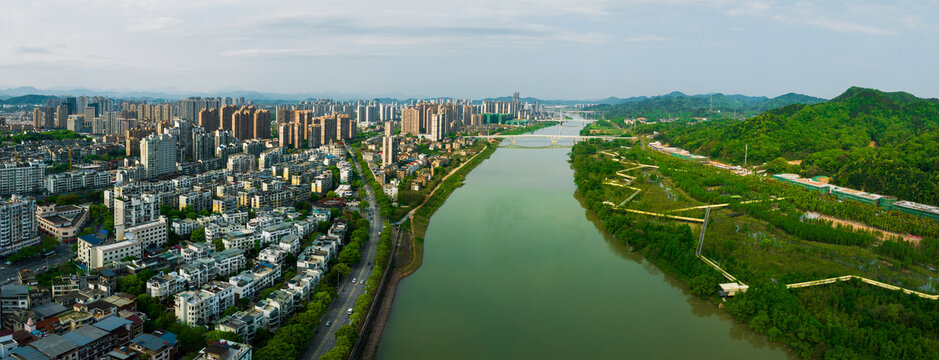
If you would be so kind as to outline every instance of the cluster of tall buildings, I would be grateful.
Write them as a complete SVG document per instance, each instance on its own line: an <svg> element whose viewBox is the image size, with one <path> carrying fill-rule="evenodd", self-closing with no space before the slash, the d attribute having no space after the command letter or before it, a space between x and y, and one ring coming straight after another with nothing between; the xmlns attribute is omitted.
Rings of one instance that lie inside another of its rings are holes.
<svg viewBox="0 0 939 360"><path fill-rule="evenodd" d="M373 102L361 102L357 104L355 113L357 122L366 126L394 120L398 112L398 104L390 104Z"/></svg>
<svg viewBox="0 0 939 360"><path fill-rule="evenodd" d="M260 109L252 105L238 107L233 105L226 105L219 108L204 108L199 111L197 115L198 125L208 132L212 132L219 129L231 131L234 137L241 140L254 139L269 139L271 136L270 130L272 120L270 111L265 109Z"/></svg>
<svg viewBox="0 0 939 360"><path fill-rule="evenodd" d="M328 115L316 116L313 110L279 110L278 114L283 116L285 121L278 126L279 147L305 148L304 147L312 148L327 144L333 141L350 139L356 135L356 125L347 114L332 113Z"/></svg>
<svg viewBox="0 0 939 360"><path fill-rule="evenodd" d="M415 105L407 107L402 110L402 133L416 135L427 134L433 140L438 141L444 138L451 129L457 129L463 126L477 125L481 124L481 117L475 113L475 107L469 104L444 104L420 103Z"/></svg>

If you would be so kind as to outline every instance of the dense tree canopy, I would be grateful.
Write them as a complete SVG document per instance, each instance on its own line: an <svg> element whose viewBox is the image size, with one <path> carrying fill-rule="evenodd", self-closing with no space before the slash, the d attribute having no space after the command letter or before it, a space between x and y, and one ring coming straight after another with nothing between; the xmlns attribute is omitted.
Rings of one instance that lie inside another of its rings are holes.
<svg viewBox="0 0 939 360"><path fill-rule="evenodd" d="M792 105L769 111L746 121L722 120L689 125L684 123L661 125L645 129L660 131L659 139L693 152L738 163L760 164L766 162L774 170L790 171L797 170L804 176L832 175L836 184L920 202L939 204L939 102L933 99L918 99L907 93L886 93L870 89L852 88L840 96L828 102L812 105ZM804 160L800 168L780 167L779 157L791 160Z"/></svg>

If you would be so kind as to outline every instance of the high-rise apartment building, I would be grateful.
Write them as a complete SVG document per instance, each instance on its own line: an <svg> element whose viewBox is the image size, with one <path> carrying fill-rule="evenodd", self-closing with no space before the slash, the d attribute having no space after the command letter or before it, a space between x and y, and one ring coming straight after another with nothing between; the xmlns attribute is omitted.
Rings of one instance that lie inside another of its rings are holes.
<svg viewBox="0 0 939 360"><path fill-rule="evenodd" d="M330 143L336 139L337 131L337 121L336 114L315 118L314 123L315 125L319 125L321 129L321 133L320 144L325 145Z"/></svg>
<svg viewBox="0 0 939 360"><path fill-rule="evenodd" d="M127 156L136 156L140 155L140 141L144 138L154 133L154 129L151 127L143 127L139 128L128 128L125 132L125 147Z"/></svg>
<svg viewBox="0 0 939 360"><path fill-rule="evenodd" d="M270 130L271 116L269 111L265 109L258 109L252 105L244 106L232 113L230 127L222 127L227 130L232 130L233 135L240 140L255 139L265 139L270 138ZM223 106L223 116L226 109Z"/></svg>
<svg viewBox="0 0 939 360"><path fill-rule="evenodd" d="M65 103L56 107L55 122L55 128L64 128L67 126L68 112L68 107Z"/></svg>
<svg viewBox="0 0 939 360"><path fill-rule="evenodd" d="M176 171L177 149L176 140L171 134L151 134L140 141L140 149L141 161L147 174L147 178L155 178L163 175L172 173Z"/></svg>
<svg viewBox="0 0 939 360"><path fill-rule="evenodd" d="M434 141L440 141L444 139L449 130L448 127L449 123L447 122L447 118L445 114L436 114L431 116L431 119L429 123L429 131L430 138Z"/></svg>
<svg viewBox="0 0 939 360"><path fill-rule="evenodd" d="M200 110L198 118L198 125L204 129L207 132L211 133L218 129L220 124L220 114L219 109L213 108L207 108Z"/></svg>
<svg viewBox="0 0 939 360"><path fill-rule="evenodd" d="M0 257L14 253L22 248L33 245L38 244L40 239L38 235L38 223L36 219L36 207L35 200L29 197L20 196L14 194L10 199L0 202Z"/></svg>
<svg viewBox="0 0 939 360"><path fill-rule="evenodd" d="M404 134L419 135L422 130L422 113L421 109L414 107L409 107L402 110L402 128L401 133Z"/></svg>
<svg viewBox="0 0 939 360"><path fill-rule="evenodd" d="M220 129L213 132L213 135L215 140L214 145L216 149L220 146L227 145L234 143L236 140L231 131L227 130Z"/></svg>
<svg viewBox="0 0 939 360"><path fill-rule="evenodd" d="M3 163L0 167L0 195L7 195L17 193L30 193L42 191L46 165L42 161L36 160L31 160L25 163L11 162Z"/></svg>
<svg viewBox="0 0 939 360"><path fill-rule="evenodd" d="M397 143L393 131L393 123L390 121L386 121L384 125L385 129L385 134L383 138L382 157L382 164L384 168L393 164L397 161Z"/></svg>
<svg viewBox="0 0 939 360"><path fill-rule="evenodd" d="M37 130L41 129L42 128L44 124L43 119L43 112L41 108L37 107L35 107L34 109L33 107L32 118L33 128Z"/></svg>
<svg viewBox="0 0 939 360"><path fill-rule="evenodd" d="M221 107L219 111L220 121L219 128L223 130L227 130L234 133L233 124L233 115L239 108L234 105L226 105Z"/></svg>
<svg viewBox="0 0 939 360"><path fill-rule="evenodd" d="M215 141L214 134L207 132L202 127L194 127L192 133L192 148L193 148L191 156L193 161L203 160L215 157Z"/></svg>
<svg viewBox="0 0 939 360"><path fill-rule="evenodd" d="M84 108L84 115L82 127L84 129L89 129L93 127L93 123L96 116L97 108L94 106L89 105Z"/></svg>

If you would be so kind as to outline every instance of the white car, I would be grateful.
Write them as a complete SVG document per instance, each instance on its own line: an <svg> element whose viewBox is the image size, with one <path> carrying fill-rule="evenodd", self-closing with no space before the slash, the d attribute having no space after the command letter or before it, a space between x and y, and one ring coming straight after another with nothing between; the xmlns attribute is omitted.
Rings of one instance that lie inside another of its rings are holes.
<svg viewBox="0 0 939 360"><path fill-rule="evenodd" d="M353 311L353 308L348 308L347 310L347 314L350 315L352 315Z"/></svg>
<svg viewBox="0 0 939 360"><path fill-rule="evenodd" d="M360 284L364 284L365 282L365 280L360 280Z"/></svg>

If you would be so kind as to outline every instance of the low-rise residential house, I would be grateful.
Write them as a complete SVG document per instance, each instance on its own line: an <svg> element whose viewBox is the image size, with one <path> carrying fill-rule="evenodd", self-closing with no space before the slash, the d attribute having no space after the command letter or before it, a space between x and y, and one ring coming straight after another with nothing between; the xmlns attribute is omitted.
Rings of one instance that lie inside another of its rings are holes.
<svg viewBox="0 0 939 360"><path fill-rule="evenodd" d="M322 271L317 269L309 269L304 271L300 271L291 279L287 280L287 289L300 293L300 300L304 302L308 301L313 290L320 282L322 275Z"/></svg>
<svg viewBox="0 0 939 360"><path fill-rule="evenodd" d="M245 225L234 225L230 224L226 225L214 224L206 224L205 227L206 242L210 243L215 241L215 240L224 238L228 232L239 231L245 230Z"/></svg>
<svg viewBox="0 0 939 360"><path fill-rule="evenodd" d="M165 299L187 289L188 285L187 279L179 275L175 271L165 274L161 274L154 276L146 282L147 293L152 297L160 299Z"/></svg>
<svg viewBox="0 0 939 360"><path fill-rule="evenodd" d="M214 259L208 258L197 259L180 268L179 271L180 276L187 281L189 289L196 289L207 283L216 276L217 268Z"/></svg>
<svg viewBox="0 0 939 360"><path fill-rule="evenodd" d="M247 261L244 250L235 248L237 249L227 249L219 252L214 255L213 256L216 268L216 274L219 276L227 276L237 272L246 266Z"/></svg>
<svg viewBox="0 0 939 360"><path fill-rule="evenodd" d="M180 235L186 235L190 234L195 230L204 226L195 220L186 218L188 219L177 220L172 222L172 229L175 234Z"/></svg>
<svg viewBox="0 0 939 360"><path fill-rule="evenodd" d="M156 221L148 222L129 227L124 230L124 238L139 241L144 249L159 248L163 247L166 243L168 239L168 229L167 218L160 215Z"/></svg>
<svg viewBox="0 0 939 360"><path fill-rule="evenodd" d="M275 245L272 245L261 250L258 256L258 260L268 262L274 264L283 264L286 259L288 252Z"/></svg>
<svg viewBox="0 0 939 360"><path fill-rule="evenodd" d="M216 325L216 330L233 332L237 334L247 341L253 341L257 328L264 326L265 321L263 313L253 308L246 311L240 311L219 320Z"/></svg>
<svg viewBox="0 0 939 360"><path fill-rule="evenodd" d="M220 340L217 342L212 344L201 350L198 356L194 360L252 360L252 346L231 341L224 340Z"/></svg>
<svg viewBox="0 0 939 360"><path fill-rule="evenodd" d="M245 230L236 230L227 232L222 239L224 245L226 249L241 249L245 251L249 251L253 249L260 238L260 235L249 229Z"/></svg>
<svg viewBox="0 0 939 360"><path fill-rule="evenodd" d="M15 309L20 309L25 310L30 308L31 303L29 287L24 285L7 284L0 287L0 314L2 317L4 328L13 328L8 322Z"/></svg>
<svg viewBox="0 0 939 360"><path fill-rule="evenodd" d="M78 261L90 268L99 268L111 263L120 261L129 257L142 258L142 243L134 239L112 242L107 242L91 235L80 236L78 240Z"/></svg>
<svg viewBox="0 0 939 360"><path fill-rule="evenodd" d="M152 334L142 334L132 339L129 344L129 348L142 355L146 355L149 360L170 360L173 353L177 347L177 336L170 332L161 333L159 331Z"/></svg>
<svg viewBox="0 0 939 360"><path fill-rule="evenodd" d="M215 247L210 241L202 242L192 242L186 241L180 248L180 256L184 262L189 263L198 259L210 257L215 251Z"/></svg>
<svg viewBox="0 0 939 360"><path fill-rule="evenodd" d="M262 229L261 234L261 245L263 246L268 244L277 243L284 237L290 235L297 235L297 228L291 223L280 223L280 224L269 226Z"/></svg>
<svg viewBox="0 0 939 360"><path fill-rule="evenodd" d="M272 264L260 262L251 269L242 272L230 278L229 282L234 287L234 291L237 298L253 298L262 290L273 285L276 279L281 278L281 266L277 264Z"/></svg>
<svg viewBox="0 0 939 360"><path fill-rule="evenodd" d="M272 331L274 331L279 328L281 319L281 311L279 307L272 303L272 301L268 299L262 299L256 303L254 309L258 311L263 315L262 326Z"/></svg>
<svg viewBox="0 0 939 360"><path fill-rule="evenodd" d="M178 293L175 298L175 314L178 321L185 323L191 326L203 325L208 324L217 318L228 307L234 305L235 301L234 297L233 286L223 283L213 281L201 289L193 291L186 291Z"/></svg>
<svg viewBox="0 0 939 360"><path fill-rule="evenodd" d="M346 240L347 226L345 222L336 221L328 230L328 235L336 238L340 240L340 243L344 245Z"/></svg>
<svg viewBox="0 0 939 360"><path fill-rule="evenodd" d="M277 246L285 251L289 253L295 254L300 251L300 237L294 234L290 234L281 238Z"/></svg>

